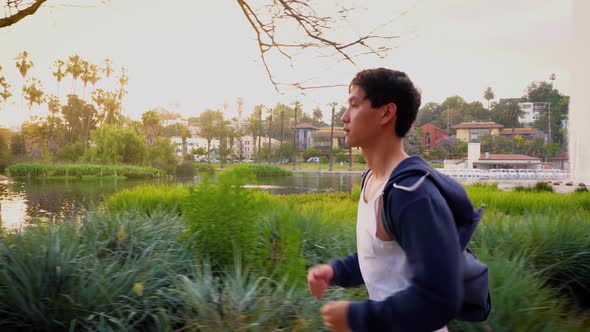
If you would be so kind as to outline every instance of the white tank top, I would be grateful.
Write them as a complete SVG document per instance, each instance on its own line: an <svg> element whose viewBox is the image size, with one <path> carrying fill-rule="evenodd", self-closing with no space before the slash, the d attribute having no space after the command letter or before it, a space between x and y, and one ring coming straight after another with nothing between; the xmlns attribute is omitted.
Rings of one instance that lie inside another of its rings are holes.
<svg viewBox="0 0 590 332"><path fill-rule="evenodd" d="M371 300L382 301L388 297L410 286L411 273L404 250L401 247L395 240L387 241L380 240L376 235L377 226L377 222L381 222L380 214L382 201L382 195L385 184L383 184L377 192L380 193L365 203L365 189L361 191L357 216L356 237L357 235L357 251L361 273ZM437 332L447 331L446 327L436 331Z"/></svg>

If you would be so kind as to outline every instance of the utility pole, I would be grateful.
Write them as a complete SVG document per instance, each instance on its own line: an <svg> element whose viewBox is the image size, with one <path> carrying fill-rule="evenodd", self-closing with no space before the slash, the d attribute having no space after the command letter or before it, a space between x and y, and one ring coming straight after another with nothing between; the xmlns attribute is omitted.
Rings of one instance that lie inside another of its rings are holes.
<svg viewBox="0 0 590 332"><path fill-rule="evenodd" d="M548 142L551 143L552 141L551 124L551 102L548 102Z"/></svg>
<svg viewBox="0 0 590 332"><path fill-rule="evenodd" d="M298 109L297 105L295 105L294 110L294 122L293 126L294 130L293 141L293 164L292 169L295 170L296 170L296 155L297 149L296 138L297 132L296 128L297 122L297 115Z"/></svg>
<svg viewBox="0 0 590 332"><path fill-rule="evenodd" d="M270 166L271 162L271 138L272 120L272 110L270 109L269 111L271 112L268 119L268 133L267 131L268 137L268 163Z"/></svg>

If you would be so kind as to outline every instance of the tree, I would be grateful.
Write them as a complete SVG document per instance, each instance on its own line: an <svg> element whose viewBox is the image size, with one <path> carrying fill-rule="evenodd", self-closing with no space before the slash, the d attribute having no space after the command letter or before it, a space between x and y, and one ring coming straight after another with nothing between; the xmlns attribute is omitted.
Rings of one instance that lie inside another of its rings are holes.
<svg viewBox="0 0 590 332"><path fill-rule="evenodd" d="M186 126L181 126L181 130L182 150L182 155L184 160L187 155L188 155L187 142L187 138L190 137L190 133L188 127Z"/></svg>
<svg viewBox="0 0 590 332"><path fill-rule="evenodd" d="M147 159L151 167L162 169L168 173L173 173L177 162L176 155L176 147L172 144L168 138L159 137L153 145L147 147Z"/></svg>
<svg viewBox="0 0 590 332"><path fill-rule="evenodd" d="M218 110L217 111L211 110L207 110L199 115L199 124L201 132L201 136L207 140L207 155L208 163L211 164L211 152L210 145L212 140L217 137L218 133L217 130L221 121L223 121L223 117L222 113Z"/></svg>
<svg viewBox="0 0 590 332"><path fill-rule="evenodd" d="M108 125L103 125L91 133L90 140L92 143L85 153L83 159L91 162L95 162L105 164L121 163L126 164L143 165L147 156L147 148L143 139L131 128Z"/></svg>
<svg viewBox="0 0 590 332"><path fill-rule="evenodd" d="M82 68L81 79L83 83L83 92L82 99L85 100L85 93L88 82L95 86L96 82L101 78L98 74L99 69L97 65L88 63L85 59L82 63Z"/></svg>
<svg viewBox="0 0 590 332"><path fill-rule="evenodd" d="M0 28L8 27L18 22L24 18L35 13L41 6L46 0L36 0L31 3L28 2L22 5L22 1L11 0L7 0L6 5L8 8L8 16L0 19Z"/></svg>
<svg viewBox="0 0 590 332"><path fill-rule="evenodd" d="M490 103L495 97L494 93L491 87L487 87L484 91L483 97L487 100L488 104L488 110L490 110Z"/></svg>
<svg viewBox="0 0 590 332"><path fill-rule="evenodd" d="M336 106L339 104L336 102L332 102L327 105L331 106L331 124L330 139L330 143L329 164L329 171L333 171L333 140L334 128L335 112Z"/></svg>
<svg viewBox="0 0 590 332"><path fill-rule="evenodd" d="M33 104L41 105L44 101L44 91L41 89L43 88L41 82L37 79L33 77L29 80L27 84L23 86L23 93L25 100L27 100L29 111L31 111Z"/></svg>
<svg viewBox="0 0 590 332"><path fill-rule="evenodd" d="M384 58L393 47L389 42L399 37L395 35L376 35L371 33L353 36L350 40L339 40L331 38L332 33L338 23L348 24L348 15L356 9L338 6L337 12L327 15L322 12L321 16L310 2L295 0L267 0L267 4L261 3L259 8L252 7L252 0L235 0L255 34L262 63L269 79L277 92L282 93L279 87L290 86L299 89L314 89L327 87L346 86L342 84L309 84L308 80L288 83L278 81L272 73L271 67L268 61L269 55L275 53L292 62L296 56L308 50L320 51L325 54L329 51L331 55L356 66L354 58L368 55ZM21 0L6 0L7 7L17 12L0 20L0 28L12 25L29 15L33 15L46 0L37 0L25 8ZM284 38L287 34L281 33L286 27L301 34L295 37ZM381 24L378 28L383 31L393 20L385 24Z"/></svg>
<svg viewBox="0 0 590 332"><path fill-rule="evenodd" d="M100 71L104 73L107 79L112 75L115 70L115 68L112 62L109 58L105 58L103 62L103 66L100 69Z"/></svg>
<svg viewBox="0 0 590 332"><path fill-rule="evenodd" d="M99 123L102 124L120 125L123 121L123 116L121 113L120 101L119 103L117 96L114 92L109 91L105 91L100 88L92 91L92 99L96 105L96 106L99 111Z"/></svg>
<svg viewBox="0 0 590 332"><path fill-rule="evenodd" d="M55 78L56 78L57 82L57 96L59 99L59 90L60 84L62 80L66 75L66 73L62 70L65 65L64 61L59 59L54 62L55 71L53 72L52 73Z"/></svg>
<svg viewBox="0 0 590 332"><path fill-rule="evenodd" d="M383 41L397 38L398 36L384 36L368 34L363 36L355 37L351 40L339 41L330 38L330 31L337 22L341 21L346 22L346 18L352 8L342 8L337 15L319 15L313 7L308 2L296 0L286 0L274 1L261 10L254 9L247 0L237 0L238 4L255 33L259 48L260 56L268 77L277 92L281 93L280 86L291 86L301 89L310 89L331 86L344 86L340 85L321 85L317 86L309 85L304 82L285 83L277 81L273 75L266 56L274 51L290 60L298 53L307 49L317 49L334 51L334 55L354 65L354 55L369 54L383 58L392 47L384 45L373 45L372 43L377 40ZM282 26L293 26L303 33L297 41L284 40L280 31Z"/></svg>
<svg viewBox="0 0 590 332"><path fill-rule="evenodd" d="M67 66L66 69L66 73L70 74L72 77L72 94L75 94L75 89L77 81L78 77L79 78L83 71L83 61L80 57L79 55L73 55L68 58Z"/></svg>
<svg viewBox="0 0 590 332"><path fill-rule="evenodd" d="M410 155L422 155L423 151L421 143L421 139L422 131L420 127L413 127L409 132L403 140L403 144L405 152Z"/></svg>
<svg viewBox="0 0 590 332"><path fill-rule="evenodd" d="M1 65L0 67L0 88L1 86L2 90L0 90L0 96L2 99L4 104L5 102L6 104L7 99L11 97L13 95L12 94L9 89L11 86L11 85L7 83L5 77L1 75L2 67Z"/></svg>
<svg viewBox="0 0 590 332"><path fill-rule="evenodd" d="M156 142L160 125L160 120L157 113L153 109L142 114L142 122L145 130L145 134L146 144L149 146L154 145ZM183 157L185 154L185 148L183 148Z"/></svg>
<svg viewBox="0 0 590 332"><path fill-rule="evenodd" d="M511 153L514 154L514 151L515 127L519 125L519 118L524 115L524 111L520 107L516 101L509 101L507 104L505 109L503 113L503 117L508 120L511 125L512 129L512 144Z"/></svg>
<svg viewBox="0 0 590 332"><path fill-rule="evenodd" d="M322 122L323 114L320 108L321 107L315 107L312 112L312 116L313 120L312 124L316 126L320 126L324 125L323 120Z"/></svg>
<svg viewBox="0 0 590 332"><path fill-rule="evenodd" d="M301 107L301 103L297 100L293 102L294 110L293 134L293 167L292 167L294 171L296 168L296 157L297 151L298 149L296 135L297 137L297 128L296 130L297 122L297 116L298 112Z"/></svg>
<svg viewBox="0 0 590 332"><path fill-rule="evenodd" d="M21 106L22 108L22 103L24 96L25 84L26 76L30 68L32 68L34 65L32 61L28 60L28 54L27 50L22 52L17 55L17 59L16 66L23 79L21 98Z"/></svg>

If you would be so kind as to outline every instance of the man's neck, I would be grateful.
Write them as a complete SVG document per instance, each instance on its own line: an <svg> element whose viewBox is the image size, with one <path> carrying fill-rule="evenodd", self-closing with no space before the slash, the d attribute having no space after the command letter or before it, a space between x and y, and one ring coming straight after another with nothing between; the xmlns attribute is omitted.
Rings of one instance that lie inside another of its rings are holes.
<svg viewBox="0 0 590 332"><path fill-rule="evenodd" d="M401 161L408 157L407 153L404 150L402 140L396 137L394 140L381 140L370 147L364 148L362 150L363 155L374 176L377 180L385 181Z"/></svg>

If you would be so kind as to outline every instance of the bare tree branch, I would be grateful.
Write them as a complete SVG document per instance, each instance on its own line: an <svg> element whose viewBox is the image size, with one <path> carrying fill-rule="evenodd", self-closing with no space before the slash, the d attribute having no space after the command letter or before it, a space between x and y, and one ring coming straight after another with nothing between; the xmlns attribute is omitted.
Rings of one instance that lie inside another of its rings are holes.
<svg viewBox="0 0 590 332"><path fill-rule="evenodd" d="M0 19L0 29L14 24L26 17L35 13L46 0L37 0L32 3L29 7L22 9L17 9L22 2L23 1L15 0L7 0L7 6L10 11L10 8L16 8L17 12L8 16L4 18Z"/></svg>
<svg viewBox="0 0 590 332"><path fill-rule="evenodd" d="M236 0L256 34L261 59L268 77L277 92L283 93L278 86L290 86L301 90L343 86L341 85L305 85L305 82L286 83L278 82L274 76L268 62L268 52L274 50L291 61L293 61L293 55L290 51L307 49L311 48L332 50L343 60L355 65L354 58L363 55L374 55L383 59L392 48L387 46L372 46L368 41L379 40L388 40L400 37L374 34L374 31L351 41L343 42L332 39L326 36L326 32L331 31L336 22L332 17L320 16L311 5L309 1L297 0L275 0L263 7L267 12L256 11L250 6L251 0ZM276 35L277 27L282 23L294 24L303 34L304 41L283 41ZM338 10L339 20L344 20L352 9L344 8Z"/></svg>

